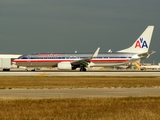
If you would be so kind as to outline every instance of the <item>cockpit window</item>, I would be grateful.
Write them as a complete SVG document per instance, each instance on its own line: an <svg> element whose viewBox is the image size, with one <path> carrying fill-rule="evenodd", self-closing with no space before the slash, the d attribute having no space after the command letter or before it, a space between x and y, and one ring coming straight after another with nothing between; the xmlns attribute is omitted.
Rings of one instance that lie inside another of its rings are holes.
<svg viewBox="0 0 160 120"><path fill-rule="evenodd" d="M27 59L27 56L25 55L21 55L23 56L18 57L18 59Z"/></svg>

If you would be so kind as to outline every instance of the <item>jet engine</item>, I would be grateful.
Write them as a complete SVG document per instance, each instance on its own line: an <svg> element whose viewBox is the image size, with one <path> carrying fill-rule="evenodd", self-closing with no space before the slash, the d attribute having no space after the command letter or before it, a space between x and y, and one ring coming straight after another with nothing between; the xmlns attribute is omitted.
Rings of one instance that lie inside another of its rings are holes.
<svg viewBox="0 0 160 120"><path fill-rule="evenodd" d="M62 63L58 63L57 68L60 70L72 70L72 67L70 62L60 62Z"/></svg>

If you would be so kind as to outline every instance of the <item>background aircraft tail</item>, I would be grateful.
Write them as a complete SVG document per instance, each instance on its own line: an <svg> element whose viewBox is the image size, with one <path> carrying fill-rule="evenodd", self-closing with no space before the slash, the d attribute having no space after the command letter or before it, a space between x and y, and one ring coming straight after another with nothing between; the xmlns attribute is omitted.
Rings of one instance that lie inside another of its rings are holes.
<svg viewBox="0 0 160 120"><path fill-rule="evenodd" d="M154 30L154 26L148 26L145 30L135 42L132 46L126 49L124 49L116 52L120 52L133 53L143 53L148 52L152 36L153 30Z"/></svg>

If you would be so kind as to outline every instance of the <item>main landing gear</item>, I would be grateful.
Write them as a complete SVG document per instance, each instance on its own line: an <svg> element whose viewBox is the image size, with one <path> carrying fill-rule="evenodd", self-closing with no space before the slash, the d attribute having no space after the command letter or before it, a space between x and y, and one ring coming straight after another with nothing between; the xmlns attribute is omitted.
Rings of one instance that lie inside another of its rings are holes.
<svg viewBox="0 0 160 120"><path fill-rule="evenodd" d="M80 67L80 71L86 71L86 68L84 67Z"/></svg>
<svg viewBox="0 0 160 120"><path fill-rule="evenodd" d="M35 67L34 69L27 69L27 68L24 70L29 71L36 71Z"/></svg>

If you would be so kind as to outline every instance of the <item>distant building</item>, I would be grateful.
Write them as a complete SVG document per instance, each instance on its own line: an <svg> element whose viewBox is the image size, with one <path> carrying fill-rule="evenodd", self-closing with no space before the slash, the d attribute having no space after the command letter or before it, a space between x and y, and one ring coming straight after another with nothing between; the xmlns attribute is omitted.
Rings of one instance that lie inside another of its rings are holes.
<svg viewBox="0 0 160 120"><path fill-rule="evenodd" d="M10 71L10 69L12 66L12 60L17 58L22 55L12 54L0 54L0 68L4 71Z"/></svg>

